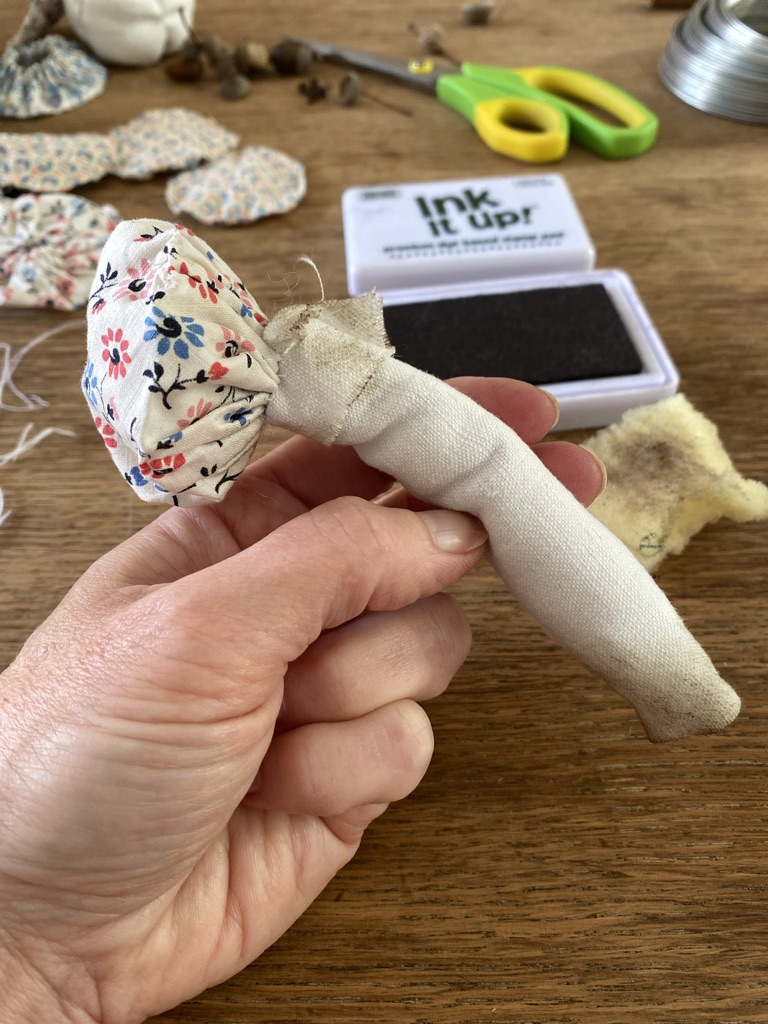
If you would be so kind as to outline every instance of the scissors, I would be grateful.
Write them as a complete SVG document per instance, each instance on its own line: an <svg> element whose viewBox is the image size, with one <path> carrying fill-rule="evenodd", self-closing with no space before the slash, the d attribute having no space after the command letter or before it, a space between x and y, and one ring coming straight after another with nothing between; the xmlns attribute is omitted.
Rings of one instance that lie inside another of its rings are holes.
<svg viewBox="0 0 768 1024"><path fill-rule="evenodd" d="M611 159L640 155L653 145L658 131L658 121L655 115L634 97L601 78L574 69L550 66L538 66L508 69L463 61L458 73L447 73L430 60L404 61L381 56L323 41L292 37L293 42L306 45L318 56L349 66L371 70L394 77L412 87L435 94L440 101L457 111L470 121L483 141L494 151L531 163L545 163L560 160L568 149L569 139L573 139L603 157ZM579 102L608 115L610 122L588 112Z"/></svg>

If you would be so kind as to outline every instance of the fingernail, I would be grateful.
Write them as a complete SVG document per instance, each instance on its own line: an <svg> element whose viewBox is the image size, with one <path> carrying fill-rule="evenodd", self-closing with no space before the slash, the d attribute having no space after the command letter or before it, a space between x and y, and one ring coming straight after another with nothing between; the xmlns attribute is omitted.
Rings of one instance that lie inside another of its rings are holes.
<svg viewBox="0 0 768 1024"><path fill-rule="evenodd" d="M601 459L592 453L601 470L602 476L602 482L599 490L596 496L597 499L606 489L608 478L607 470L605 465Z"/></svg>
<svg viewBox="0 0 768 1024"><path fill-rule="evenodd" d="M480 547L487 539L487 533L479 520L469 515L451 510L430 510L417 513L429 530L437 547L446 552L465 553Z"/></svg>
<svg viewBox="0 0 768 1024"><path fill-rule="evenodd" d="M560 416L560 406L556 397L550 392L545 389L540 388L543 394L550 400L555 412L555 419L550 428L553 429L559 420Z"/></svg>

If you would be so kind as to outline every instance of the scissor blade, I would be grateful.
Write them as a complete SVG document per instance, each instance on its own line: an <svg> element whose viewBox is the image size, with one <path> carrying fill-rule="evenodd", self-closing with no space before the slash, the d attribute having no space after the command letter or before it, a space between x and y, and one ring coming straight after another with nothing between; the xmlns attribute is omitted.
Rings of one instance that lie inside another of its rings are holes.
<svg viewBox="0 0 768 1024"><path fill-rule="evenodd" d="M436 83L442 72L434 68L432 62L419 63L395 59L319 40L296 37L288 37L288 41L306 45L318 56L344 65L374 71L397 79L414 88L433 93L436 89Z"/></svg>

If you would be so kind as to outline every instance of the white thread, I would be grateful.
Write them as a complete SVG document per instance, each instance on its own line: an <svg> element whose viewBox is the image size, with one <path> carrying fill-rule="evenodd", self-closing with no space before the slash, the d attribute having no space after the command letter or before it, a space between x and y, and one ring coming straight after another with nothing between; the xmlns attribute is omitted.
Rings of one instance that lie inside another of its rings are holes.
<svg viewBox="0 0 768 1024"><path fill-rule="evenodd" d="M32 437L29 436L35 425L29 422L24 428L18 440L14 449L0 456L0 467L3 467L16 460L34 447L47 437L55 434L70 437L76 437L75 432L55 427L45 427Z"/></svg>
<svg viewBox="0 0 768 1024"><path fill-rule="evenodd" d="M44 407L49 404L39 396L35 395L27 396L19 389L13 380L13 375L26 354L36 346L56 335L75 326L82 326L85 322L79 320L61 324L32 339L13 354L10 344L6 342L0 342L0 409L7 411L27 411ZM10 405L4 399L4 392L6 388L16 397L21 404Z"/></svg>
<svg viewBox="0 0 768 1024"><path fill-rule="evenodd" d="M60 324L29 341L14 353L9 342L0 342L0 410L15 412L24 412L46 407L49 403L37 395L25 395L13 381L13 374L28 352L43 342L71 328L84 325L84 321L76 320ZM13 450L0 456L0 468L15 461L50 435L55 434L72 437L76 436L74 432L55 427L46 427L30 438L34 425L30 423L25 426ZM12 515L10 510L5 508L4 495L0 487L0 526ZM3 399L6 388L21 404L9 404Z"/></svg>

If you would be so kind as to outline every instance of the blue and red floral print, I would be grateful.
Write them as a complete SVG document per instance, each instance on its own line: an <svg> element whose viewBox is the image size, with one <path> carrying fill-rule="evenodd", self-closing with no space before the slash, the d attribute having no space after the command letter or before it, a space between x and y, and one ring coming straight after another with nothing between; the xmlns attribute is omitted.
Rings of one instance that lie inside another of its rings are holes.
<svg viewBox="0 0 768 1024"><path fill-rule="evenodd" d="M102 258L88 303L88 359L81 384L102 440L130 486L146 501L168 501L170 491L176 504L187 505L215 500L246 466L260 430L264 410L278 383L277 356L263 341L264 314L231 269L184 226L148 220L121 224L114 233L109 247L111 259ZM119 265L113 253L120 252Z"/></svg>

